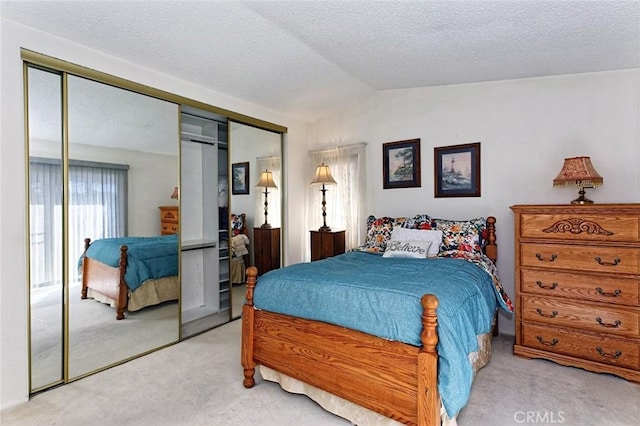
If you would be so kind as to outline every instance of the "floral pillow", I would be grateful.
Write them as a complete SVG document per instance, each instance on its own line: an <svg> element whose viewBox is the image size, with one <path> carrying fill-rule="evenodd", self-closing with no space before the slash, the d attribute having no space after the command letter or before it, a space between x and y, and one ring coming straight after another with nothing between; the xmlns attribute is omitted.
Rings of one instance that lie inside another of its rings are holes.
<svg viewBox="0 0 640 426"><path fill-rule="evenodd" d="M412 229L429 230L436 229L436 225L434 219L428 215L424 214L414 216L413 218L408 218L402 223L402 227Z"/></svg>
<svg viewBox="0 0 640 426"><path fill-rule="evenodd" d="M245 226L245 214L235 215L237 214L231 214L231 225L232 235L237 235L244 232Z"/></svg>
<svg viewBox="0 0 640 426"><path fill-rule="evenodd" d="M486 218L478 218L464 221L459 221L440 219L434 219L436 229L443 231L442 243L440 247L440 252L456 250L482 254L482 251L486 235Z"/></svg>
<svg viewBox="0 0 640 426"><path fill-rule="evenodd" d="M373 216L369 216L367 220L367 233L365 245L366 252L384 253L387 243L390 239L394 224L396 219L391 217L386 217L376 218Z"/></svg>

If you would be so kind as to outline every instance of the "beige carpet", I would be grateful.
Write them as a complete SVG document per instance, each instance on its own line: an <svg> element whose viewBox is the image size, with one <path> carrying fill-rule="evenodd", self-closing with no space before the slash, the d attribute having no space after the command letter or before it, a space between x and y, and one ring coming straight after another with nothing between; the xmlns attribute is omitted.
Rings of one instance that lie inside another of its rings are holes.
<svg viewBox="0 0 640 426"><path fill-rule="evenodd" d="M281 426L313 426L350 425L346 421L326 412L306 397L287 393L274 384L259 380L253 389L242 388L242 370L239 363L241 321L235 321L149 355L33 397L29 402L2 412L0 422L4 426L40 426L45 425L84 426L88 425L185 426L197 425L246 426L252 425ZM460 426L493 426L535 424L560 424L564 426L614 426L635 425L640 417L640 386L610 375L593 373L540 360L527 360L511 356L512 337L502 336L494 340L492 362L478 373L469 404L462 411L458 420ZM527 414L531 420L525 421Z"/></svg>

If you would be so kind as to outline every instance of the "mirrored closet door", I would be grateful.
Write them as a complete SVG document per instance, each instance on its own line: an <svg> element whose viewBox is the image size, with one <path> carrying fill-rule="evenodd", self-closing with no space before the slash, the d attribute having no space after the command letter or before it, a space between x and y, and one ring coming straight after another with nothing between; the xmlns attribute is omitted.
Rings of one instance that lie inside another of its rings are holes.
<svg viewBox="0 0 640 426"><path fill-rule="evenodd" d="M172 204L177 208L177 200L171 198L174 188L179 186L179 108L176 104L67 73L30 66L26 69L28 113L28 151L30 286L30 392L78 378L178 341L180 317L179 241L176 236L162 237L159 206ZM138 244L153 244L166 267L160 274L148 273L145 265L135 266L138 259L151 257ZM139 267L131 276L124 277L123 258L127 265L127 273ZM88 245L94 253L85 252ZM124 259L122 247L128 250Z"/></svg>
<svg viewBox="0 0 640 426"><path fill-rule="evenodd" d="M26 110L29 266L29 344L30 394L66 383L148 353L239 317L244 296L244 269L256 264L262 271L281 266L282 238L282 198L283 184L282 143L285 127L219 108L23 49ZM234 183L236 161L246 165L241 187ZM246 252L231 246L234 235L244 234ZM270 177L267 187L258 186L267 171ZM265 191L268 198L268 227L265 214ZM144 263L161 259L160 265Z"/></svg>
<svg viewBox="0 0 640 426"><path fill-rule="evenodd" d="M241 315L245 292L245 269L249 266L256 266L260 275L270 270L281 266L282 252L282 196L283 192L282 133L266 130L239 122L231 121L229 125L229 162L231 166L229 211L231 215L230 259L231 295L231 318L237 318Z"/></svg>

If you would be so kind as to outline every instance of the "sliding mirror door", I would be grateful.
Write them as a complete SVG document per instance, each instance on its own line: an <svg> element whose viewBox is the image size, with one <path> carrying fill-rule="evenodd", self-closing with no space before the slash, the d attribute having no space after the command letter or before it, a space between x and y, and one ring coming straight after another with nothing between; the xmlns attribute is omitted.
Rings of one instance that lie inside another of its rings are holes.
<svg viewBox="0 0 640 426"><path fill-rule="evenodd" d="M178 105L76 76L68 76L69 128L68 173L69 308L69 378L77 377L176 341L179 337L179 313L178 242L177 235L161 236L160 207L169 204L177 205L177 200L171 199L173 188L179 186ZM125 283L127 287L124 296L118 290L122 258L126 263ZM87 238L90 243L85 259L81 260ZM119 310L123 313L124 319L117 319ZM123 257L122 248L126 246L127 251ZM83 263L82 271L76 266Z"/></svg>
<svg viewBox="0 0 640 426"><path fill-rule="evenodd" d="M28 110L30 282L30 392L72 380L178 341L179 337L179 244L177 235L161 235L161 206L170 206L177 211L179 202L171 197L175 187L179 187L179 108L176 104L62 72L45 71L29 66L26 74Z"/></svg>
<svg viewBox="0 0 640 426"><path fill-rule="evenodd" d="M29 188L29 263L30 325L30 391L61 383L64 379L64 329L63 276L64 272L62 227L63 221L63 177L62 74L34 68L28 68L27 83L28 122Z"/></svg>
<svg viewBox="0 0 640 426"><path fill-rule="evenodd" d="M283 183L282 150L282 134L231 121L229 125L230 191L229 213L232 219L245 215L245 222L240 224L231 219L231 252L230 265L232 318L238 318L241 314L245 291L245 279L244 270L249 266L257 266L259 275L281 266L282 238L282 205Z"/></svg>

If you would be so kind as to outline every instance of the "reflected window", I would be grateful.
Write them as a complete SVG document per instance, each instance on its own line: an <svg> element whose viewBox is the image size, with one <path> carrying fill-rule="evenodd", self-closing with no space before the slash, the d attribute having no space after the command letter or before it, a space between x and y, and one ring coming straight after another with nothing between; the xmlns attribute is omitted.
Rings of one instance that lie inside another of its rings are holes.
<svg viewBox="0 0 640 426"><path fill-rule="evenodd" d="M124 165L76 161L70 161L69 168L70 201L69 214L70 221L69 239L71 283L79 281L77 264L84 247L84 238L99 239L125 236L127 228L127 188L128 166ZM62 252L46 248L47 241L56 246L62 246L62 235L60 227L62 210L60 193L50 189L62 183L62 170L58 160L40 158L31 158L30 163L30 187L32 288L40 288L56 284L54 277L61 277L61 260Z"/></svg>

